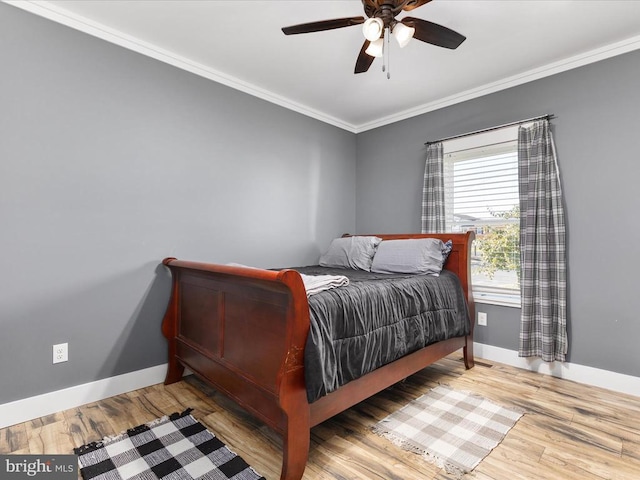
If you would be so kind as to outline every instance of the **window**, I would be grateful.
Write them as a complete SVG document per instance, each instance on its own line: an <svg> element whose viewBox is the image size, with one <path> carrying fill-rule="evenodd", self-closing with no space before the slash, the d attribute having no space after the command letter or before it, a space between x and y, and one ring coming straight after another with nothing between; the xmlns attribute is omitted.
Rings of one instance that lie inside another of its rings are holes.
<svg viewBox="0 0 640 480"><path fill-rule="evenodd" d="M448 141L444 145L444 169L446 230L454 232L476 231L476 236L472 253L472 278L475 301L511 306L520 306L519 199L518 192L517 131L510 128L508 132L500 131L475 135L471 138Z"/></svg>

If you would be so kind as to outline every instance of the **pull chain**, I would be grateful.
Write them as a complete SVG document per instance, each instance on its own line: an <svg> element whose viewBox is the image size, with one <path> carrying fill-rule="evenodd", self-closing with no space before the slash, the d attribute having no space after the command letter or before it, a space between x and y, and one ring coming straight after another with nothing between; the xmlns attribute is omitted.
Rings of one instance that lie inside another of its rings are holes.
<svg viewBox="0 0 640 480"><path fill-rule="evenodd" d="M385 37L386 47L385 51L387 51L387 79L390 79L390 27L387 27L385 31Z"/></svg>
<svg viewBox="0 0 640 480"><path fill-rule="evenodd" d="M390 48L389 42L390 36L390 28L388 27L384 29L383 50L383 60L382 71L387 73L387 79L390 79L390 62L389 58Z"/></svg>
<svg viewBox="0 0 640 480"><path fill-rule="evenodd" d="M386 37L386 28L383 33L382 53L382 62L383 60L382 67L382 72L386 72L386 64L387 50L387 46L384 40Z"/></svg>

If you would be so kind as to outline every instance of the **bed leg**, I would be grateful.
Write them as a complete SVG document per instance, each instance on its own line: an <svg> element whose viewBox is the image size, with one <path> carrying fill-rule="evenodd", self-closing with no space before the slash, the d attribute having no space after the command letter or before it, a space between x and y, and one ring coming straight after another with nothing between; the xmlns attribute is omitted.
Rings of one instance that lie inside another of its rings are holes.
<svg viewBox="0 0 640 480"><path fill-rule="evenodd" d="M299 480L302 478L308 459L310 444L310 430L308 427L289 425L288 430L283 436L283 459L282 470L280 480Z"/></svg>
<svg viewBox="0 0 640 480"><path fill-rule="evenodd" d="M181 380L184 373L185 367L177 361L175 357L170 358L168 363L168 367L165 379L164 384L167 385L177 382Z"/></svg>
<svg viewBox="0 0 640 480"><path fill-rule="evenodd" d="M466 340L465 345L463 348L463 352L464 362L466 369L470 369L474 367L473 337L467 337Z"/></svg>

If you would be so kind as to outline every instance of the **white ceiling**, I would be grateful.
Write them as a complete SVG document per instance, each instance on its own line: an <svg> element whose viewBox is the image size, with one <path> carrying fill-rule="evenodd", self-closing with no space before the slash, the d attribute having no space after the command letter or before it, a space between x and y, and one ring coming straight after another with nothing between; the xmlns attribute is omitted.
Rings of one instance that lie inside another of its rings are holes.
<svg viewBox="0 0 640 480"><path fill-rule="evenodd" d="M362 131L468 99L640 48L640 1L596 0L568 1L562 0L498 1L436 0L412 11L410 15L441 24L466 36L467 40L455 51L413 40L404 50L392 42L390 52L390 81L381 70L381 60L377 59L366 74L353 75L355 61L364 40L360 26L302 35L284 36L280 27L320 20L364 15L360 0L280 1L156 0L6 1L11 4L308 115L353 132Z"/></svg>

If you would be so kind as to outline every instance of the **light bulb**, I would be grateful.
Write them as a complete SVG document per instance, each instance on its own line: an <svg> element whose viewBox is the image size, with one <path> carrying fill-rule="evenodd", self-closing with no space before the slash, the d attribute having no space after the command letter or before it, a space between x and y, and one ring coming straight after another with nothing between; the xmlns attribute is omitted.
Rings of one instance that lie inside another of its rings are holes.
<svg viewBox="0 0 640 480"><path fill-rule="evenodd" d="M383 32L384 26L384 22L379 18L369 18L364 22L363 27L363 33L366 39L372 42L378 40L381 36Z"/></svg>
<svg viewBox="0 0 640 480"><path fill-rule="evenodd" d="M371 43L365 51L365 53L369 55L369 56L378 57L382 57L383 55L383 46L384 42L383 38L379 38Z"/></svg>
<svg viewBox="0 0 640 480"><path fill-rule="evenodd" d="M400 22L398 22L393 29L393 34L401 48L405 47L409 42L413 36L415 32L415 28L407 26Z"/></svg>

